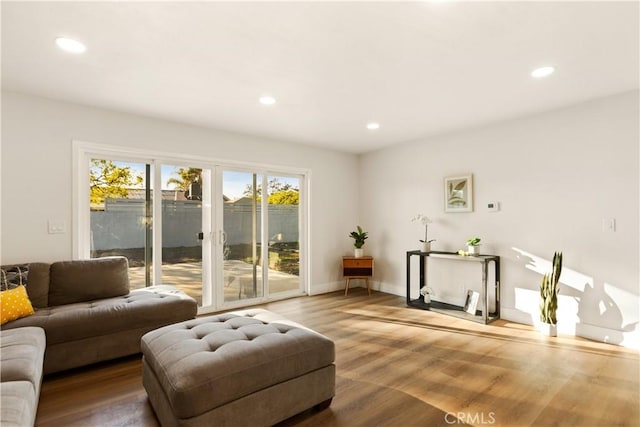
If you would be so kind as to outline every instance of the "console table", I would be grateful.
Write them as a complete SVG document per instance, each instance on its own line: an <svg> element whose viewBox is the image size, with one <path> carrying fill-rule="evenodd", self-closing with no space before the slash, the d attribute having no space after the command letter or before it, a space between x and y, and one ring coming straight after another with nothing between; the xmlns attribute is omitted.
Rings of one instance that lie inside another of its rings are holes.
<svg viewBox="0 0 640 427"><path fill-rule="evenodd" d="M417 250L408 251L406 255L407 287L406 292L407 306L438 312L480 323L487 324L500 318L500 257L495 255L463 256L453 252L443 252L439 251L423 252ZM425 303L423 297L411 300L411 256L419 257L420 268L419 289L426 285L425 268L428 260L444 259L465 262L473 262L481 264L482 270L482 284L478 308L474 314L466 312L464 307L433 300L429 303ZM490 297L487 291L488 271L490 262L494 267L494 297L495 311L489 313Z"/></svg>

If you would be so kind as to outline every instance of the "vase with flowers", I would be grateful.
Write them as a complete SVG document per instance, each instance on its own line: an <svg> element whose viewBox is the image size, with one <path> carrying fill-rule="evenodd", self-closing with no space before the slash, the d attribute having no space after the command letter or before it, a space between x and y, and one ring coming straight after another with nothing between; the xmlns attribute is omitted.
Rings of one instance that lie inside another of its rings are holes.
<svg viewBox="0 0 640 427"><path fill-rule="evenodd" d="M433 290L430 287L424 286L420 289L420 293L423 297L423 300L425 304L430 304L431 302L431 295L433 294Z"/></svg>
<svg viewBox="0 0 640 427"><path fill-rule="evenodd" d="M431 242L435 241L435 239L429 240L428 237L428 225L433 221L426 216L422 214L418 214L412 218L412 222L418 222L425 227L425 235L424 240L419 240L421 243L421 252L431 252Z"/></svg>

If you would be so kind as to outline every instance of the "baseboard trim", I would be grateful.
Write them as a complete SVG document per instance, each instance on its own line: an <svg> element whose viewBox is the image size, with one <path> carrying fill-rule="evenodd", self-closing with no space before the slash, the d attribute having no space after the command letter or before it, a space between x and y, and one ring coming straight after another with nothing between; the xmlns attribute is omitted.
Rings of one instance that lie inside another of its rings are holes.
<svg viewBox="0 0 640 427"><path fill-rule="evenodd" d="M371 280L370 284L372 291L378 291L399 296L404 296L405 292L405 288L404 287ZM317 285L313 285L311 290L310 295L316 295L338 291L344 291L345 283L344 281L338 281L336 282L331 282ZM350 288L360 287L365 288L366 286L364 279L357 282L355 281L351 282Z"/></svg>
<svg viewBox="0 0 640 427"><path fill-rule="evenodd" d="M372 289L382 292L399 296L405 296L406 292L406 286L398 286L398 285L381 282L373 282Z"/></svg>
<svg viewBox="0 0 640 427"><path fill-rule="evenodd" d="M334 292L340 290L344 290L344 281L337 281L335 282L330 282L316 285L312 285L309 294L310 296L317 295Z"/></svg>
<svg viewBox="0 0 640 427"><path fill-rule="evenodd" d="M558 333L581 337L601 342L617 345L628 348L640 350L640 331L636 330L627 331L612 329L586 323L567 322L559 321L558 328ZM505 320L512 321L518 323L536 326L539 322L531 313L525 312L517 309L501 307L501 318Z"/></svg>

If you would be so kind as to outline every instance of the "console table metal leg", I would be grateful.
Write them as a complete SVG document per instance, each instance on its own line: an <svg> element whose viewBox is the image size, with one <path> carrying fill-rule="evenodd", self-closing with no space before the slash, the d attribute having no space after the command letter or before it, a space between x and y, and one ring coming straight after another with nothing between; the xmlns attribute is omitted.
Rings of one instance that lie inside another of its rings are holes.
<svg viewBox="0 0 640 427"><path fill-rule="evenodd" d="M488 264L489 262L485 261L482 266L482 282L481 295L483 303L483 320L486 325L488 319L489 303L489 299L487 289Z"/></svg>

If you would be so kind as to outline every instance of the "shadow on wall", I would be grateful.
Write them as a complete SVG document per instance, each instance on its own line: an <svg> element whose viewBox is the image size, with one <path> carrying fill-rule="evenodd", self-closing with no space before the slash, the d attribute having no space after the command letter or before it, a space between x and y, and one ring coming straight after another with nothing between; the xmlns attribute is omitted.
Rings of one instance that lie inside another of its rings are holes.
<svg viewBox="0 0 640 427"><path fill-rule="evenodd" d="M613 299L606 291L607 283L595 281L596 282L586 284L578 309L578 317L580 321L576 326L576 334L582 336L586 336L606 342L618 344L624 342L624 332L632 332L637 329L638 322L629 323L625 325L622 313ZM616 325L616 330L597 330L595 336L592 329L584 325Z"/></svg>
<svg viewBox="0 0 640 427"><path fill-rule="evenodd" d="M603 281L597 281L592 277L563 266L562 273L560 277L560 290L558 314L559 327L570 318L571 314L577 315L575 322L575 335L615 344L622 344L625 339L624 334L637 330L638 321L625 324L622 312L607 290L616 288ZM534 291L530 289L516 289L516 308L532 315L532 324L539 324L539 291ZM515 247L511 249L517 253L517 258L523 267L540 275L539 284L543 275L551 271L552 263L550 259L543 258ZM566 305L568 301L567 296L575 301L576 311L572 313L568 312L565 304L563 308L563 298ZM535 298L535 304L532 304L531 298ZM531 307L535 307L533 313Z"/></svg>

